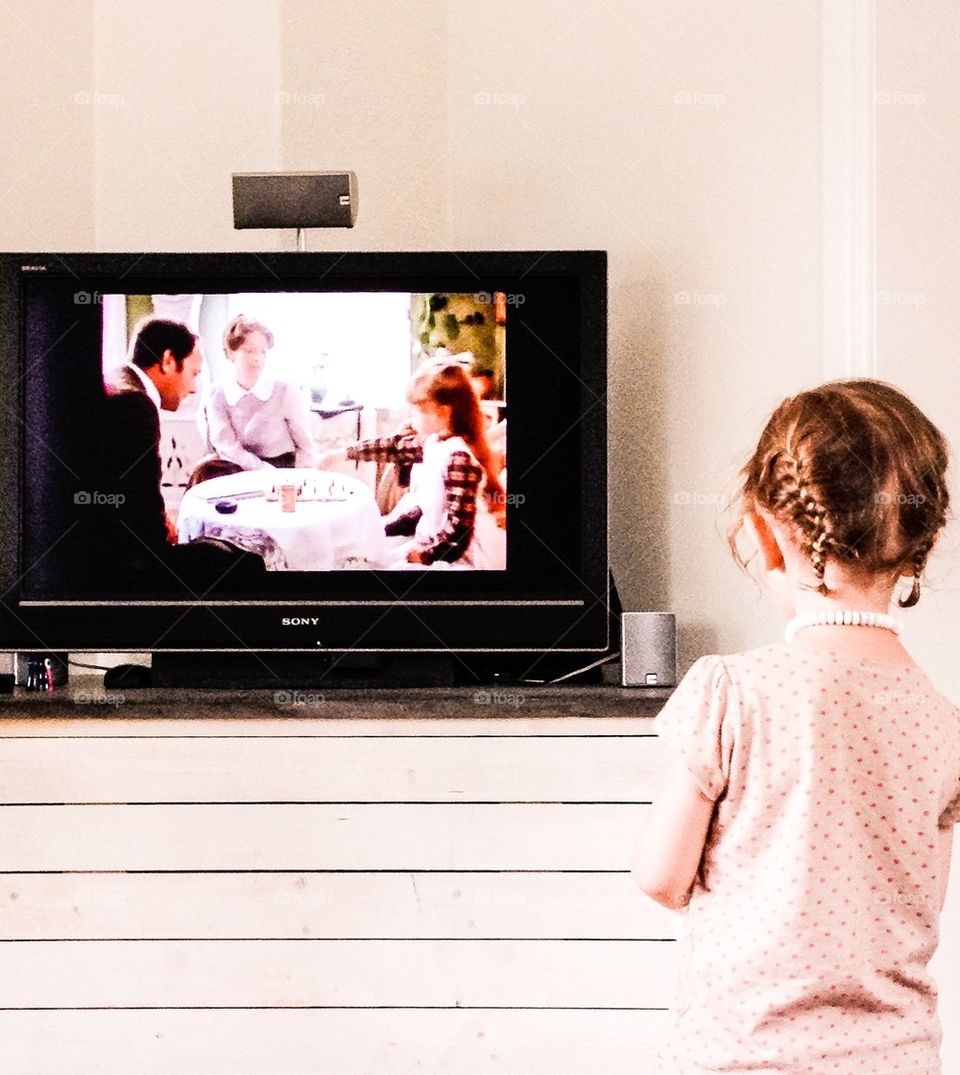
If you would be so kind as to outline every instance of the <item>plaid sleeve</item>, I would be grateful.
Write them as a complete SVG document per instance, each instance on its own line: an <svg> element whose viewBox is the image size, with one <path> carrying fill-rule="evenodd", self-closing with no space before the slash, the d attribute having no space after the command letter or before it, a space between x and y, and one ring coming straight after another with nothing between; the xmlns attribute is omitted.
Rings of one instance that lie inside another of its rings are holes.
<svg viewBox="0 0 960 1075"><path fill-rule="evenodd" d="M423 562L428 564L440 560L452 562L460 558L468 547L473 535L477 497L481 476L481 469L467 452L458 451L451 454L444 481L445 489L444 521L440 531L429 539L423 551Z"/></svg>
<svg viewBox="0 0 960 1075"><path fill-rule="evenodd" d="M361 441L347 447L346 452L347 458L351 460L380 462L385 463L392 462L402 466L410 466L423 461L423 451L422 442L405 435Z"/></svg>

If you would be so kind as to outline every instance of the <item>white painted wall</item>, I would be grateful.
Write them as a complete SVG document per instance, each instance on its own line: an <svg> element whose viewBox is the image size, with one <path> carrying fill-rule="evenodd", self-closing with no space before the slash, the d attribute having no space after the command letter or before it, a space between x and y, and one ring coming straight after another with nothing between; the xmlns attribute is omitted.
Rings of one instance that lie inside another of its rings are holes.
<svg viewBox="0 0 960 1075"><path fill-rule="evenodd" d="M956 649L960 625L960 529L955 516L960 497L960 378L957 361L957 283L960 278L960 212L955 195L960 146L956 123L956 102L960 87L960 9L948 0L912 5L899 0L876 0L876 58L877 358L878 376L903 386L946 434L952 445L954 516L932 558L920 604L906 616L907 643L934 677L955 699L960 693L960 677ZM952 1016L960 1007L960 866L960 838L955 835L953 875L942 920L941 948L931 968L941 987L940 1009L945 1026L943 1057L945 1075L960 1071L960 1033Z"/></svg>
<svg viewBox="0 0 960 1075"><path fill-rule="evenodd" d="M234 171L278 170L282 164L280 135L281 7L279 0L163 0L93 0L94 74L99 103L95 110L95 178L94 199L96 248L104 251L277 249L280 237L271 233L233 230L230 174Z"/></svg>
<svg viewBox="0 0 960 1075"><path fill-rule="evenodd" d="M451 238L457 247L601 246L610 252L610 514L613 567L626 608L676 611L682 665L704 652L731 651L768 641L779 629L778 620L730 560L718 526L718 508L773 406L785 395L821 380L820 5L808 2L773 7L762 0L715 4L623 0L573 7L542 0L519 5L497 0L482 7L456 0L450 4L451 63L449 85Z"/></svg>
<svg viewBox="0 0 960 1075"><path fill-rule="evenodd" d="M915 7L898 0L879 0L877 7L877 374L904 387L945 433L952 446L952 484L954 516L960 503L960 370L957 359L958 285L960 278L960 209L954 196L960 156L960 139L956 126L956 103L960 88L960 9L948 0L935 0ZM956 698L960 695L960 676L956 648L960 618L960 529L955 516L930 560L929 583L918 606L907 617L908 643L938 682Z"/></svg>
<svg viewBox="0 0 960 1075"><path fill-rule="evenodd" d="M419 0L415 5L397 0L353 0L348 4L309 0L282 0L282 90L287 101L281 116L283 167L290 170L352 169L359 179L359 211L355 229L313 230L308 234L308 249L443 249L450 244L446 207L451 148L446 122L447 72L459 27L448 21L446 0ZM477 7L470 22L482 22L487 14Z"/></svg>
<svg viewBox="0 0 960 1075"><path fill-rule="evenodd" d="M90 2L65 5L55 0L40 0L27 6L14 0L1 0L0 7L4 61L0 67L0 129L4 141L0 159L0 249L15 251L91 249L95 243L92 194L94 184L95 124L94 34Z"/></svg>

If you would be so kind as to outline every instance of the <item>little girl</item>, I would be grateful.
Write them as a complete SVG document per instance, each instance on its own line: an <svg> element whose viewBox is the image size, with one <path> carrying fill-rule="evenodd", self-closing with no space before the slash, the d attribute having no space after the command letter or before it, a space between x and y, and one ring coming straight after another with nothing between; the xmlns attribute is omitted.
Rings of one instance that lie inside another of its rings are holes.
<svg viewBox="0 0 960 1075"><path fill-rule="evenodd" d="M495 512L503 507L504 497L498 476L497 458L486 442L483 416L470 380L460 365L431 365L418 373L409 384L408 400L414 409L415 434L360 442L345 449L348 460L389 462L411 467L409 489L384 519L386 536L412 539L400 543L389 566L443 563L486 569L502 566L496 551L497 529L486 527L486 540L478 537L478 521L489 516L478 494L485 479L484 496ZM321 466L344 453L335 450L321 456Z"/></svg>
<svg viewBox="0 0 960 1075"><path fill-rule="evenodd" d="M654 722L671 755L671 767L638 839L633 876L643 891L662 904L684 911L678 994L661 1060L663 1073L809 1073L813 1075L940 1075L937 991L926 967L936 947L955 823L960 819L960 710L938 692L899 641L899 623L887 613L900 577L913 579L901 608L917 603L924 566L947 516L946 441L934 425L901 392L881 382L858 380L828 384L785 401L772 415L744 472L741 499L729 539L736 559L738 533L751 537L770 594L788 622L784 642L724 657L702 656L691 668Z"/></svg>

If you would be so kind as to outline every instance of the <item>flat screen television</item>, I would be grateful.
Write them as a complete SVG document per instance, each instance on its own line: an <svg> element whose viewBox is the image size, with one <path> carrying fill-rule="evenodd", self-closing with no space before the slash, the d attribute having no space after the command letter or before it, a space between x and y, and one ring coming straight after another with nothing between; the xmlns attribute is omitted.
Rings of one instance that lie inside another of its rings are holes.
<svg viewBox="0 0 960 1075"><path fill-rule="evenodd" d="M572 668L611 649L606 492L606 254L598 251L439 252L408 253L0 254L0 385L3 413L0 452L0 649L35 651L151 651L155 667L180 668L188 680L316 682L370 664L416 679L416 669L440 668L439 678L482 679L492 671ZM191 334L188 359L151 323Z"/></svg>

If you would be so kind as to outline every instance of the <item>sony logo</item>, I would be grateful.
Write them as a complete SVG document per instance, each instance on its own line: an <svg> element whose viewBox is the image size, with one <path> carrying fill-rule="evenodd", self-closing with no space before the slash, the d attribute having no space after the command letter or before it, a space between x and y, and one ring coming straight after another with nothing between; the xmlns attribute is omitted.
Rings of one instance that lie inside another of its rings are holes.
<svg viewBox="0 0 960 1075"><path fill-rule="evenodd" d="M316 626L319 622L319 617L314 617L310 618L306 617L283 617L281 621L281 626Z"/></svg>

